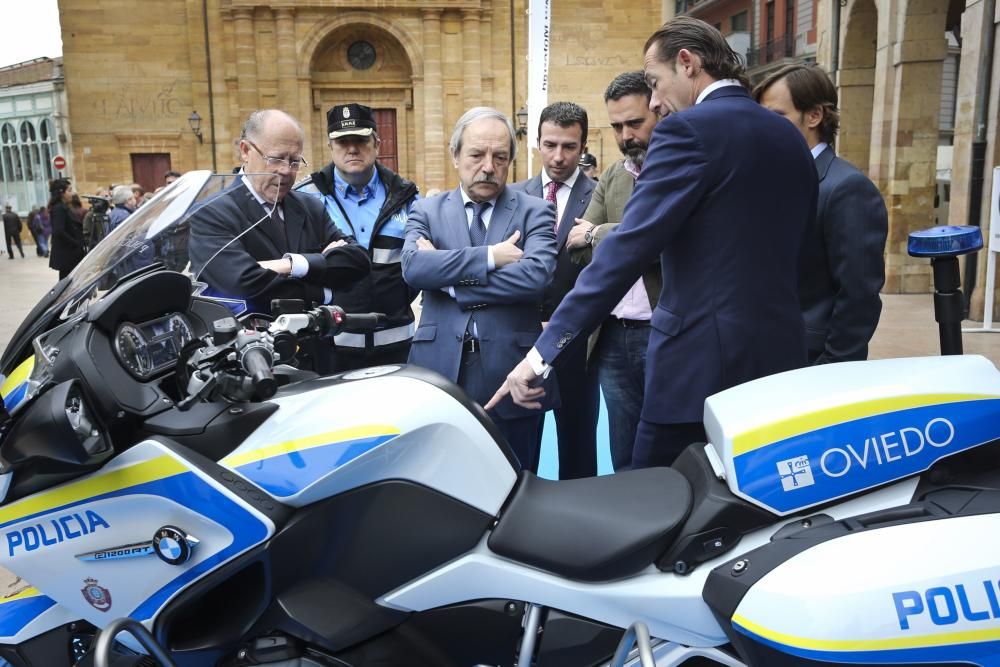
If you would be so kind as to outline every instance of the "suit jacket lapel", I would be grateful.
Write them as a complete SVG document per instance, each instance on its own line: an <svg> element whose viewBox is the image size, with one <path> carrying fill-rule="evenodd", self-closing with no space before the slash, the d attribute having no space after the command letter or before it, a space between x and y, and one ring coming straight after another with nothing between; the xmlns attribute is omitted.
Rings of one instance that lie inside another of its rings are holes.
<svg viewBox="0 0 1000 667"><path fill-rule="evenodd" d="M244 211L250 226L259 222L254 230L248 233L253 234L259 232L258 237L263 237L273 248L275 255L272 259L276 259L287 252L287 242L280 228L272 221L267 219L261 220L269 212L257 200L249 189L244 186L242 194L235 197L240 207Z"/></svg>
<svg viewBox="0 0 1000 667"><path fill-rule="evenodd" d="M304 231L305 221L305 212L298 201L293 198L290 192L283 200L284 221L288 247L290 252L304 252L306 249L302 247L302 236Z"/></svg>
<svg viewBox="0 0 1000 667"><path fill-rule="evenodd" d="M440 247L454 249L472 246L468 220L460 187L450 193L444 207L445 212L442 231L445 235L445 243Z"/></svg>
<svg viewBox="0 0 1000 667"><path fill-rule="evenodd" d="M827 146L815 160L815 164L817 171L819 181L824 180L835 157L835 153L832 147Z"/></svg>
<svg viewBox="0 0 1000 667"><path fill-rule="evenodd" d="M587 199L595 188L594 181L582 173L579 173L572 189L565 209L557 230L556 246L557 250L561 250L567 240L569 232L575 224L575 218L582 216L585 211Z"/></svg>
<svg viewBox="0 0 1000 667"><path fill-rule="evenodd" d="M542 183L540 174L528 180L524 187L524 190L527 194L541 198L544 198Z"/></svg>
<svg viewBox="0 0 1000 667"><path fill-rule="evenodd" d="M491 245L505 240L510 234L508 230L513 217L513 213L516 207L515 192L506 186L497 199L496 206L490 221L487 231L487 243ZM524 240L522 237L521 241L522 245Z"/></svg>

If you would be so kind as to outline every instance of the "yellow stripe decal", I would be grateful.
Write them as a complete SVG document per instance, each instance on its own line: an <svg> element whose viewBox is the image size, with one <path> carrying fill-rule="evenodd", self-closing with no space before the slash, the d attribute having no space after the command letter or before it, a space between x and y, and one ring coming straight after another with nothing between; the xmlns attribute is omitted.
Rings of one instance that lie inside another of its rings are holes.
<svg viewBox="0 0 1000 667"><path fill-rule="evenodd" d="M0 396L6 396L28 379L33 368L35 360L34 356L30 356L15 369L7 378L0 389Z"/></svg>
<svg viewBox="0 0 1000 667"><path fill-rule="evenodd" d="M401 432L395 426L379 425L368 425L317 434L296 439L238 454L231 455L221 460L220 464L234 468L273 457L326 445L389 435L397 435Z"/></svg>
<svg viewBox="0 0 1000 667"><path fill-rule="evenodd" d="M33 587L29 587L9 597L0 599L0 605L19 600L39 596L43 594L37 589Z"/></svg>
<svg viewBox="0 0 1000 667"><path fill-rule="evenodd" d="M897 637L885 639L851 640L833 640L802 638L768 629L753 622L738 614L734 614L732 621L753 633L779 644L797 648L824 651L865 651L931 647L989 641L1000 639L1000 628L994 628L928 635Z"/></svg>
<svg viewBox="0 0 1000 667"><path fill-rule="evenodd" d="M733 438L733 455L737 456L788 438L837 424L881 414L914 408L966 401L998 399L1000 396L979 394L956 394L926 394L903 396L859 402L816 411L757 427L741 433Z"/></svg>
<svg viewBox="0 0 1000 667"><path fill-rule="evenodd" d="M80 480L22 500L0 509L0 524L6 524L25 517L41 513L66 505L86 500L103 494L162 479L187 471L186 467L171 456L161 456L156 458Z"/></svg>

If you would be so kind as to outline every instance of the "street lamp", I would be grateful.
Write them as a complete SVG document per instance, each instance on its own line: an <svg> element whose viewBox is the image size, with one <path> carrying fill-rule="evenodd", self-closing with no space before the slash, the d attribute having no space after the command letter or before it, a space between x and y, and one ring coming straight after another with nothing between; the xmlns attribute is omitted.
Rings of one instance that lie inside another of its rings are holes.
<svg viewBox="0 0 1000 667"><path fill-rule="evenodd" d="M189 125L192 131L201 145L203 142L203 136L200 130L201 124L201 118L197 111L193 111L191 115L188 119Z"/></svg>
<svg viewBox="0 0 1000 667"><path fill-rule="evenodd" d="M522 106L516 113L515 115L517 123L516 134L518 137L522 137L526 135L528 131L527 128L528 112L525 106Z"/></svg>

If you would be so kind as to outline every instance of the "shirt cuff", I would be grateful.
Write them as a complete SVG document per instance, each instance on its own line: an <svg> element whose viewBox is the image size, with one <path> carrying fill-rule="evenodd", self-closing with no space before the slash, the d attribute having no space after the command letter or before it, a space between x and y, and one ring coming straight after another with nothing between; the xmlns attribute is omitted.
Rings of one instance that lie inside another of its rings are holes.
<svg viewBox="0 0 1000 667"><path fill-rule="evenodd" d="M283 255L283 259L290 259L292 263L290 277L297 278L302 278L307 275L309 268L308 262L304 256L300 254L287 253Z"/></svg>
<svg viewBox="0 0 1000 667"><path fill-rule="evenodd" d="M495 268L495 262L493 252L493 246L487 246L488 258L488 272L492 272Z"/></svg>
<svg viewBox="0 0 1000 667"><path fill-rule="evenodd" d="M543 378L547 378L552 368L549 364L545 363L540 354L535 347L532 347L528 353L526 358L534 373Z"/></svg>
<svg viewBox="0 0 1000 667"><path fill-rule="evenodd" d="M327 305L331 303L333 298L332 290L327 287L323 287L324 300L322 304Z"/></svg>

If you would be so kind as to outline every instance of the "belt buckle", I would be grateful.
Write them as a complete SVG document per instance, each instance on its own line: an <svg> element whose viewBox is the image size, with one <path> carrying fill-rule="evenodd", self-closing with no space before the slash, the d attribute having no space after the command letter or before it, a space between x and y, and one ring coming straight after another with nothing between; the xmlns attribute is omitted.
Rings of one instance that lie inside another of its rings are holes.
<svg viewBox="0 0 1000 667"><path fill-rule="evenodd" d="M463 348L464 352L469 353L478 353L481 349L481 344L479 340L474 338L468 338L463 341Z"/></svg>

